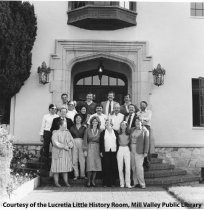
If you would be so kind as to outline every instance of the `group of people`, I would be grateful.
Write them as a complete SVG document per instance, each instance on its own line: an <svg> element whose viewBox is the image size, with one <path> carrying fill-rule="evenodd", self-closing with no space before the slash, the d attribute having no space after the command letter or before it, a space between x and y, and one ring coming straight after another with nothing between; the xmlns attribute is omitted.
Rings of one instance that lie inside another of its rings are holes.
<svg viewBox="0 0 204 210"><path fill-rule="evenodd" d="M42 124L40 133L46 159L48 160L50 144L52 145L52 159L50 172L53 174L55 186L60 187L59 180L59 174L61 172L66 186L70 186L68 180L68 172L74 171L74 179L83 178L87 178L87 187L96 186L96 173L102 170L103 180L103 187L114 186L119 173L120 186L129 188L133 187L146 188L144 177L144 170L143 166L144 158L154 150L154 146L150 137L151 133L151 111L147 109L147 101L140 102L140 110L136 105L132 104L130 94L124 97L125 104L121 105L114 100L114 92L110 91L107 97L107 101L97 104L93 102L93 93L88 93L86 97L86 101L68 101L68 94L61 94L62 104L57 107L53 104L49 105L49 113L43 116ZM133 185L130 184L132 179Z"/></svg>

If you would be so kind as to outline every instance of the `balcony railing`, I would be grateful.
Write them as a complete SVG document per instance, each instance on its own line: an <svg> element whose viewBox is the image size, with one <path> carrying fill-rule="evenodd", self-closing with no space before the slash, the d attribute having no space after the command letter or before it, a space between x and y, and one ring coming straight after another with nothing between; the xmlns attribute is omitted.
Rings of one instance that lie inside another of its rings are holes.
<svg viewBox="0 0 204 210"><path fill-rule="evenodd" d="M93 1L89 2L85 1L72 1L74 2L69 2L68 7L68 24L87 29L92 30L113 30L128 27L137 25L136 24L136 2L126 2L128 1L120 2L112 2L104 1L106 2L99 1L95 2Z"/></svg>

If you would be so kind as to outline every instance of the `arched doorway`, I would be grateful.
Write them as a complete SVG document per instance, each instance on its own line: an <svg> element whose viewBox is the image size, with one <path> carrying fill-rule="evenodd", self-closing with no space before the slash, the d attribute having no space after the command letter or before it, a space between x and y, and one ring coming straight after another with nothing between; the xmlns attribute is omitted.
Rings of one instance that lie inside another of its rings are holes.
<svg viewBox="0 0 204 210"><path fill-rule="evenodd" d="M127 94L128 90L128 82L127 77L123 74L117 72L106 70L104 70L101 76L101 79L99 79L98 70L89 70L91 71L82 72L75 75L73 86L74 84L73 90L74 94L73 95L74 100L78 101L85 100L86 98L86 94L91 91L94 95L94 101L98 103L102 101L108 100L107 99L107 95L109 91L113 91L115 94L115 100L122 104L123 102L124 95Z"/></svg>

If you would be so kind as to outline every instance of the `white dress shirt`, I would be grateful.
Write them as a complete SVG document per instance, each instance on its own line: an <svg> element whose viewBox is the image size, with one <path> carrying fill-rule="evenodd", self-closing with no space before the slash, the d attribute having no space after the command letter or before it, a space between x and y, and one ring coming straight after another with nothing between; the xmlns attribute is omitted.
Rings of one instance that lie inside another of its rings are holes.
<svg viewBox="0 0 204 210"><path fill-rule="evenodd" d="M116 152L117 147L116 142L116 138L114 130L112 128L112 131L110 132L107 130L105 130L104 140L105 152L109 152L111 150L112 152Z"/></svg>
<svg viewBox="0 0 204 210"><path fill-rule="evenodd" d="M45 114L43 117L42 123L40 131L40 135L43 135L45 129L45 131L50 131L52 124L54 118L59 117L57 114L51 115L53 114L48 113L50 114Z"/></svg>
<svg viewBox="0 0 204 210"><path fill-rule="evenodd" d="M77 113L78 112L74 109L75 110L69 111L69 109L66 115L66 117L72 120L73 121L74 121L74 117Z"/></svg>
<svg viewBox="0 0 204 210"><path fill-rule="evenodd" d="M128 109L129 104L124 103L125 108L127 113L129 113L129 107Z"/></svg>
<svg viewBox="0 0 204 210"><path fill-rule="evenodd" d="M109 107L110 101L108 100L106 104L105 114L108 116L109 114ZM111 101L111 113L113 110L114 101Z"/></svg>
<svg viewBox="0 0 204 210"><path fill-rule="evenodd" d="M121 130L120 129L120 125L124 118L124 115L122 113L118 113L117 116L115 113L111 115L110 118L112 121L113 125L113 129L117 131Z"/></svg>
<svg viewBox="0 0 204 210"><path fill-rule="evenodd" d="M143 124L146 125L152 126L151 125L151 120L152 114L151 110L145 109L145 111L139 111L137 112L137 116L141 119Z"/></svg>
<svg viewBox="0 0 204 210"><path fill-rule="evenodd" d="M99 116L96 112L95 114L91 115L87 123L89 126L90 124L90 122L91 118L95 116L99 117L101 124L100 128L101 130L105 130L105 122L108 117L104 114L103 113L100 115Z"/></svg>

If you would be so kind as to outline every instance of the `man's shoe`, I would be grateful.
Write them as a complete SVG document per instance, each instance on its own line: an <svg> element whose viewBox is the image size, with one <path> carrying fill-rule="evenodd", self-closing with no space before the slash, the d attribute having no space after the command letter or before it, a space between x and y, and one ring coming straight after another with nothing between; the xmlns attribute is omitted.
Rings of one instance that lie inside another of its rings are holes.
<svg viewBox="0 0 204 210"><path fill-rule="evenodd" d="M74 177L73 180L77 180L78 178L79 177Z"/></svg>
<svg viewBox="0 0 204 210"><path fill-rule="evenodd" d="M147 189L145 188L147 187L143 186L140 185L141 190L142 189Z"/></svg>
<svg viewBox="0 0 204 210"><path fill-rule="evenodd" d="M125 186L130 189L133 187L130 185Z"/></svg>
<svg viewBox="0 0 204 210"><path fill-rule="evenodd" d="M146 189L146 187L139 184L138 184L134 187L142 189Z"/></svg>

